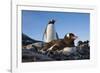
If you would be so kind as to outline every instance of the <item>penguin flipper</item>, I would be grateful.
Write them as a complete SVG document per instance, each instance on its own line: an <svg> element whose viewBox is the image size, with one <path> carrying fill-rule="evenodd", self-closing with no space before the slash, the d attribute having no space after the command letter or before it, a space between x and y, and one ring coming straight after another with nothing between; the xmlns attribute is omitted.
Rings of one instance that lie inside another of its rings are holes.
<svg viewBox="0 0 100 73"><path fill-rule="evenodd" d="M56 37L58 41L59 38L58 33L56 31Z"/></svg>
<svg viewBox="0 0 100 73"><path fill-rule="evenodd" d="M43 34L42 40L44 41L44 37L47 38L46 32L47 28L47 25L46 27Z"/></svg>

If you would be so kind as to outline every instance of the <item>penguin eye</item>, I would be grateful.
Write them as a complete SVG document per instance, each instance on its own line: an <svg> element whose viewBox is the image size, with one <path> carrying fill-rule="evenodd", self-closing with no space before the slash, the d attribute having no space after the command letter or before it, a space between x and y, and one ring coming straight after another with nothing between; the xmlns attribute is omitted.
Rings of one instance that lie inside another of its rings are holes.
<svg viewBox="0 0 100 73"><path fill-rule="evenodd" d="M70 33L71 36L76 36L72 33Z"/></svg>

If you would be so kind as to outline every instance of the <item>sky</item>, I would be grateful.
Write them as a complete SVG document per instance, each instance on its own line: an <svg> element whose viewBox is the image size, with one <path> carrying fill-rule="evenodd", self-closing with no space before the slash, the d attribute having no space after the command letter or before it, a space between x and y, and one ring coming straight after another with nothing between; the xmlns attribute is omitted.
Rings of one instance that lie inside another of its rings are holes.
<svg viewBox="0 0 100 73"><path fill-rule="evenodd" d="M40 11L26 10L22 10L22 32L29 36L30 37L36 40L42 40L43 34L46 27L46 24L47 26L49 20L54 19L56 20L55 25L55 29L58 34L59 38L64 38L65 34L72 32L73 33L78 36L78 40L83 40L81 41L89 40L90 38L90 14L88 13L81 13L77 12L79 13L73 12L58 12L44 11Z"/></svg>

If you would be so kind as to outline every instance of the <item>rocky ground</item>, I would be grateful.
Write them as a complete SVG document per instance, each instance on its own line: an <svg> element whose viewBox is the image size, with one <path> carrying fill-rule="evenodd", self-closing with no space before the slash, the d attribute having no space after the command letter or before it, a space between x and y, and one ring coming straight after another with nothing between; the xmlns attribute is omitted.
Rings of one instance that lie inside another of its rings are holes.
<svg viewBox="0 0 100 73"><path fill-rule="evenodd" d="M71 52L67 53L69 52L64 52L61 50L51 51L53 50L44 51L41 49L39 49L35 47L36 48L33 47L29 49L23 48L22 51L22 62L32 62L47 61L54 61L69 60L79 60L90 59L90 47L89 46L85 44L86 45L82 45L74 47L74 49L76 49L74 52L70 53Z"/></svg>
<svg viewBox="0 0 100 73"><path fill-rule="evenodd" d="M43 50L44 46L46 43L45 43L41 41L39 41L32 39L26 35L24 34L22 34L22 62L33 62L48 61L55 61L70 60L81 60L90 59L90 50L89 41L79 41L75 47L66 47L62 49L58 50L60 49L53 50L49 48L46 48L50 50Z"/></svg>

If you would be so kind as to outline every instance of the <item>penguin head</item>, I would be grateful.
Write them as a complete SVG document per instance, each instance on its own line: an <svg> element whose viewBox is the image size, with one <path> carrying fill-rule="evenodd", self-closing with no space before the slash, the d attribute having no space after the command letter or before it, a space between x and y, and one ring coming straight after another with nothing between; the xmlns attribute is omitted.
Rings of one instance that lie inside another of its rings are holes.
<svg viewBox="0 0 100 73"><path fill-rule="evenodd" d="M53 19L49 21L48 24L54 24L55 22L55 20Z"/></svg>
<svg viewBox="0 0 100 73"><path fill-rule="evenodd" d="M75 45L74 41L78 38L77 36L72 33L69 33L65 35L64 40L64 41L68 48L69 47L74 47Z"/></svg>
<svg viewBox="0 0 100 73"><path fill-rule="evenodd" d="M71 33L67 33L69 34L66 34L64 38L66 39L66 38L71 40L75 40L79 37L75 36L75 34Z"/></svg>

